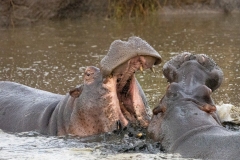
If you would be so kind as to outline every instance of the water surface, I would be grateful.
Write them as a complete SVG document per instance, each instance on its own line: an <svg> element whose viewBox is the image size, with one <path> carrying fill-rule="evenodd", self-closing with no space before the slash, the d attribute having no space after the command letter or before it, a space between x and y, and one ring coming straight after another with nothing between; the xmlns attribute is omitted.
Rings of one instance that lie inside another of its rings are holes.
<svg viewBox="0 0 240 160"><path fill-rule="evenodd" d="M116 39L127 40L131 35L139 36L150 44L159 52L163 59L163 63L155 67L156 73L154 74L147 70L143 73L137 73L137 77L148 99L149 105L153 108L164 94L167 84L166 80L162 74L162 67L165 62L175 55L184 51L198 54L203 53L213 58L222 69L224 73L224 81L222 85L213 95L216 104L221 102L234 104L238 106L240 97L240 74L239 70L240 60L240 14L233 14L228 16L220 14L175 14L173 15L156 15L140 19L109 20L89 17L78 20L50 21L27 28L0 29L1 38L0 43L1 48L0 53L0 80L5 80L12 81L27 85L36 88L60 94L65 94L71 89L83 82L82 76L86 66L99 66L100 61L106 54L111 43ZM26 136L22 137L0 132L0 156L4 159L39 159L57 159L63 156L66 159L72 159L77 158L88 159L105 158L114 156L120 159L124 156L128 156L128 158L153 159L167 158L167 154L143 154L130 155L114 154L101 157L101 151L97 151L93 148L85 146L85 143L71 141L71 143L77 143L77 145L69 146L66 142L62 143L63 139L39 136Z"/></svg>

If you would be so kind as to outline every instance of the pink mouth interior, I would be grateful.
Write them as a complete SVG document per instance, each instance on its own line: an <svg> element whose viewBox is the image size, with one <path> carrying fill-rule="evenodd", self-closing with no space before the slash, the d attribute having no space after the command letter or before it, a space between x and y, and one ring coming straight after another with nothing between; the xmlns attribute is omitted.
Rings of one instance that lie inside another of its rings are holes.
<svg viewBox="0 0 240 160"><path fill-rule="evenodd" d="M149 115L145 105L142 99L141 94L138 87L137 81L134 75L135 72L139 70L144 69L152 68L156 60L155 58L148 56L138 56L129 60L116 68L112 73L112 75L117 77L117 81L116 85L117 89L117 96L119 100L121 111L125 118L132 124L139 125L145 128L148 126L150 119L150 115Z"/></svg>

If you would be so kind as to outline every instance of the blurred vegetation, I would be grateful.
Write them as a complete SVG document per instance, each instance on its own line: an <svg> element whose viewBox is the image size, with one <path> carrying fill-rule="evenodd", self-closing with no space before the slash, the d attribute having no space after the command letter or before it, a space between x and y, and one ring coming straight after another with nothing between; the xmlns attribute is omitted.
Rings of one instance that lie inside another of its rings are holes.
<svg viewBox="0 0 240 160"><path fill-rule="evenodd" d="M204 4L209 5L211 0L108 0L108 8L110 15L110 16L118 18L120 18L124 16L135 17L141 16L145 16L158 10L166 6L171 6L177 8L177 7L181 8L181 6L186 5L192 5L196 3Z"/></svg>
<svg viewBox="0 0 240 160"><path fill-rule="evenodd" d="M130 17L146 16L147 15L151 12L158 10L158 9L160 6L160 4L158 0L109 0L109 12L111 16L118 18L128 15Z"/></svg>

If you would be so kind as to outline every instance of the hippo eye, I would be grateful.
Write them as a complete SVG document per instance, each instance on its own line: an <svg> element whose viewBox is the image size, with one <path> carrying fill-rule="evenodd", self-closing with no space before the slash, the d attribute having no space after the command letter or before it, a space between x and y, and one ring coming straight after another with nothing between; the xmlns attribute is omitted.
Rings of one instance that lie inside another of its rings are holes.
<svg viewBox="0 0 240 160"><path fill-rule="evenodd" d="M178 96L178 92L169 92L165 95L169 98L174 98Z"/></svg>
<svg viewBox="0 0 240 160"><path fill-rule="evenodd" d="M118 78L117 81L117 83L119 83L121 79L122 78Z"/></svg>
<svg viewBox="0 0 240 160"><path fill-rule="evenodd" d="M89 77L89 76L93 74L94 73L86 72L85 75Z"/></svg>

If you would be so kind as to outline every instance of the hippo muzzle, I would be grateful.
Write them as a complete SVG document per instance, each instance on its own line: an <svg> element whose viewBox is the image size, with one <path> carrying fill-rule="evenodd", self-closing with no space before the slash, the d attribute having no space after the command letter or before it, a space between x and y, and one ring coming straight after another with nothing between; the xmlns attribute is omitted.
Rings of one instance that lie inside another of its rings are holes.
<svg viewBox="0 0 240 160"><path fill-rule="evenodd" d="M234 132L223 127L220 123L216 114L216 108L211 97L211 93L220 85L223 78L221 69L214 64L212 60L207 57L202 55L190 56L194 59L183 60L186 55L182 54L175 57L164 65L165 76L167 77L170 83L165 94L156 108L153 109L153 116L148 128L149 135L156 141L160 142L165 150L167 152L180 154L183 158L210 159L216 160L223 159L239 159L240 151L239 149L240 145L240 136L239 132ZM198 61L202 59L204 63Z"/></svg>
<svg viewBox="0 0 240 160"><path fill-rule="evenodd" d="M213 91L217 89L221 84L223 80L223 72L213 60L204 54L199 54L195 55L187 52L184 52L174 57L163 65L163 73L166 78L167 78L168 82L172 83L173 82L182 83L182 86L186 85L191 91L193 87L199 86L197 85L199 84L203 84L210 88Z"/></svg>
<svg viewBox="0 0 240 160"><path fill-rule="evenodd" d="M184 120L184 116L194 108L198 111L196 114L207 114L211 122L211 123L221 125L220 121L216 113L216 108L214 103L211 97L212 91L216 90L221 84L223 78L223 74L222 70L218 67L214 61L205 55L201 54L195 55L188 53L183 53L174 57L169 61L164 64L163 69L164 76L167 78L170 83L163 98L159 102L158 106L153 109L153 116L148 128L149 133L152 138L158 141L165 143L166 148L170 148L168 144L172 142L166 142L166 138L172 138L176 136L175 133L178 135L180 131L176 131L175 128L172 134L168 127L178 128L179 130L178 123L184 122L182 127L188 128L195 127L194 125L198 125L202 122L197 122L193 119L189 122L186 120ZM191 121L193 122L193 126L191 126ZM165 135L170 133L173 135Z"/></svg>

